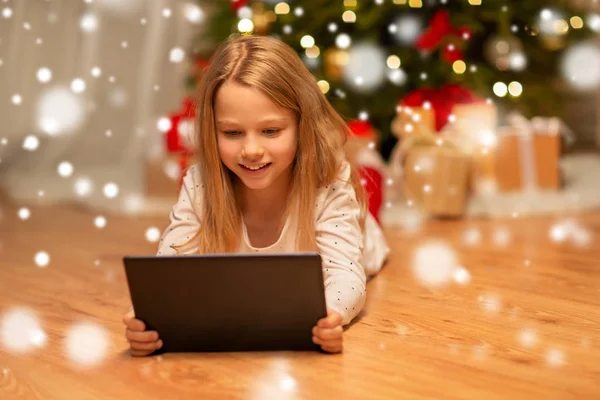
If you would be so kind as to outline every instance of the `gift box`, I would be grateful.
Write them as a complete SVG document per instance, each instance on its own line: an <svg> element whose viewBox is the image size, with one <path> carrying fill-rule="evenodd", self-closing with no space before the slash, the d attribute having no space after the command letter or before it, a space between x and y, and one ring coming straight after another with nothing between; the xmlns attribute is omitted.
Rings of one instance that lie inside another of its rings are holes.
<svg viewBox="0 0 600 400"><path fill-rule="evenodd" d="M452 139L463 151L471 156L472 168L470 187L472 192L479 194L492 193L497 191L496 178L496 155L494 151L497 141L497 126L498 122L497 109L494 103L485 101L468 104L455 104L451 110L455 120L445 128L442 136L447 139Z"/></svg>
<svg viewBox="0 0 600 400"><path fill-rule="evenodd" d="M446 141L429 135L408 138L402 147L403 183L403 195L405 199L412 201L432 216L455 217L463 215L466 207L468 193L471 164L470 156L450 141Z"/></svg>
<svg viewBox="0 0 600 400"><path fill-rule="evenodd" d="M541 189L546 190L558 190L560 186L560 173L559 164L561 149L561 121L557 118L534 118L530 123L523 120L510 126L501 128L498 133L498 141L495 151L495 173L498 190L504 192Z"/></svg>

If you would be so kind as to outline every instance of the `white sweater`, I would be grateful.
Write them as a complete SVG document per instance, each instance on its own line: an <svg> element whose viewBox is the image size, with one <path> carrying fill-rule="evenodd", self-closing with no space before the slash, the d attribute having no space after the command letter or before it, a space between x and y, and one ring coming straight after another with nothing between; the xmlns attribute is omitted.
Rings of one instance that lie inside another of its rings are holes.
<svg viewBox="0 0 600 400"><path fill-rule="evenodd" d="M367 219L364 238L358 222L359 209L354 190L349 181L351 171L349 164L344 164L337 180L332 184L320 189L317 193L315 219L317 250L322 258L326 300L327 307L339 312L342 316L344 325L348 324L363 308L366 297L366 275L372 275L380 270L389 252L388 247L382 232L374 218L369 214ZM194 165L188 171L184 178L178 201L173 207L170 217L170 224L162 235L157 255L173 255L178 254L172 246L186 245L178 248L180 254L198 254L198 247L195 238L200 228L203 203L203 188L200 175ZM279 238L274 244L265 248L255 248L250 243L245 225L242 221L242 240L237 253L284 253L295 252L296 222L296 215L289 215Z"/></svg>

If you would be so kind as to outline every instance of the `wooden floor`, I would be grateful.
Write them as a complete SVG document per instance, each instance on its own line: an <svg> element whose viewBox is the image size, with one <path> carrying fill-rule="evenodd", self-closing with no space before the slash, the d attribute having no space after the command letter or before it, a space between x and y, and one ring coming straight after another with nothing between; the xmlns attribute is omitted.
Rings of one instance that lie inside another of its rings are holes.
<svg viewBox="0 0 600 400"><path fill-rule="evenodd" d="M172 354L148 358L130 358L120 317L130 304L121 261L123 255L154 254L156 246L145 239L146 228L153 226L163 229L168 219L131 219L107 216L108 225L100 231L93 224L95 215L75 207L31 208L31 216L26 222L17 218L17 207L4 202L0 231L0 316L4 316L0 328L0 399L104 399L464 399L593 399L600 399L600 211L574 217L592 234L592 246L582 248L573 243L552 243L547 231L560 217L498 221L449 221L428 223L418 234L389 229L386 233L393 248L389 265L368 284L368 302L363 317L346 331L344 354L294 353ZM451 284L442 289L431 290L418 285L411 270L413 254L419 245L436 238L448 241L472 279L467 285ZM19 331L27 321L23 306L38 317L40 331L31 338L37 345L25 352L14 352ZM465 244L464 231L473 227L481 233L481 244ZM510 231L510 242L502 246L495 244L495 232L502 227ZM34 254L46 250L52 259L45 269L34 264ZM102 332L106 332L106 353L102 353Z"/></svg>

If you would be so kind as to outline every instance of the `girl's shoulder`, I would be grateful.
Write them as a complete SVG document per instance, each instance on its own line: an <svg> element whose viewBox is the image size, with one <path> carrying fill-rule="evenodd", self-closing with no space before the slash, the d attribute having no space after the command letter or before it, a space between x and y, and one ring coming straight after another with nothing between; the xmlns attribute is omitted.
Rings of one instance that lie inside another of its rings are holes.
<svg viewBox="0 0 600 400"><path fill-rule="evenodd" d="M340 164L336 178L333 181L318 189L317 194L317 204L325 204L327 199L347 192L352 194L354 191L351 181L352 166L344 159Z"/></svg>
<svg viewBox="0 0 600 400"><path fill-rule="evenodd" d="M189 167L184 176L181 185L181 191L185 193L189 198L191 206L197 210L201 210L204 194L204 186L201 174L197 165L193 165Z"/></svg>

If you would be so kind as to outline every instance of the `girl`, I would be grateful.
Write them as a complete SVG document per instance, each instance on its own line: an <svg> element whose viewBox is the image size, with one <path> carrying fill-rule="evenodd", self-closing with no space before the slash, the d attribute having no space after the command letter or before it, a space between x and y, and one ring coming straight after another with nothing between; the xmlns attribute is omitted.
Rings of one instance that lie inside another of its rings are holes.
<svg viewBox="0 0 600 400"><path fill-rule="evenodd" d="M362 187L344 154L344 145L348 131L346 124L323 96L314 78L294 51L281 41L265 36L233 36L218 47L199 86L198 113L199 163L190 168L184 178L178 201L170 215L171 222L161 238L158 255L237 252L269 253L317 250L322 257L328 316L314 323L313 341L325 351L334 353L342 350L343 328L362 310L366 295L366 275L372 275L381 268L389 250L378 225L370 215L365 215ZM163 346L156 331L146 331L142 321L135 319L132 310L123 317L133 356L148 355Z"/></svg>

